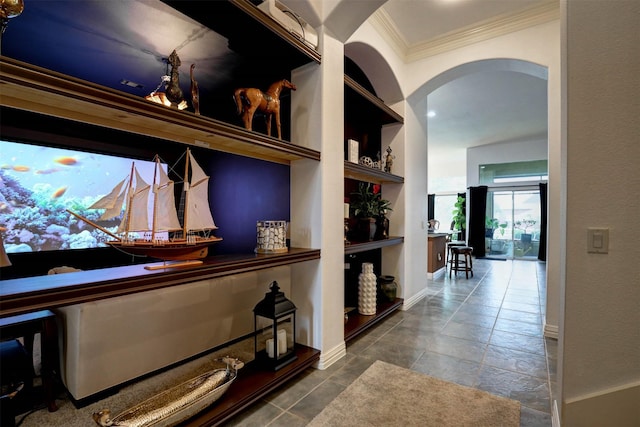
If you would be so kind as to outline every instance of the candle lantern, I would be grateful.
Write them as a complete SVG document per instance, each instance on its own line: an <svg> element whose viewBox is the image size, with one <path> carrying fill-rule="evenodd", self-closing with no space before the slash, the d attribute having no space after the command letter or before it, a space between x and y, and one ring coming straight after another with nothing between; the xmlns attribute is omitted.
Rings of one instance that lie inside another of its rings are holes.
<svg viewBox="0 0 640 427"><path fill-rule="evenodd" d="M273 281L270 285L270 292L266 293L264 298L254 307L254 339L255 359L258 365L276 371L297 359L295 351L296 321L296 307L280 290L277 282Z"/></svg>

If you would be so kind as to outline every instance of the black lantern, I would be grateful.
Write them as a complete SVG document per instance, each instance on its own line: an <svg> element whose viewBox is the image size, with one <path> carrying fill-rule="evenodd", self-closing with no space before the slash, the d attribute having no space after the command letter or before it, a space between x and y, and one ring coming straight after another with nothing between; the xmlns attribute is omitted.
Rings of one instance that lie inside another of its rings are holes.
<svg viewBox="0 0 640 427"><path fill-rule="evenodd" d="M271 291L265 294L265 298L254 307L254 337L255 360L259 365L276 371L297 359L295 351L296 321L295 313L296 309L295 305L285 297L283 292L281 292L277 282L273 281L270 286Z"/></svg>

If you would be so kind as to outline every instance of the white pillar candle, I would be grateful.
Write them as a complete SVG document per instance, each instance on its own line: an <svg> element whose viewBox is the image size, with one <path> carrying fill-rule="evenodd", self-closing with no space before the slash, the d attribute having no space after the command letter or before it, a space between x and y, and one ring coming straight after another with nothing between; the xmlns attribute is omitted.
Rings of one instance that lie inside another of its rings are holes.
<svg viewBox="0 0 640 427"><path fill-rule="evenodd" d="M287 342L286 331L283 329L278 329L277 334L278 349L279 355L287 352Z"/></svg>
<svg viewBox="0 0 640 427"><path fill-rule="evenodd" d="M344 219L349 218L349 203L344 203Z"/></svg>
<svg viewBox="0 0 640 427"><path fill-rule="evenodd" d="M269 358L274 358L274 340L272 339L267 339L266 342L266 346L267 354Z"/></svg>

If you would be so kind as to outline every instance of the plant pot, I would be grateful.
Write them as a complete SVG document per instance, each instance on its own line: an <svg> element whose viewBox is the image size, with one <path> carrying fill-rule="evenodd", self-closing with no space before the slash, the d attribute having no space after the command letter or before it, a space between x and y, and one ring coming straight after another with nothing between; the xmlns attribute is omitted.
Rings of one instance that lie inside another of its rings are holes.
<svg viewBox="0 0 640 427"><path fill-rule="evenodd" d="M523 233L522 235L521 233L521 241L526 243L530 243L532 240L532 236L531 234L527 234Z"/></svg>
<svg viewBox="0 0 640 427"><path fill-rule="evenodd" d="M358 223L360 234L361 240L366 241L370 241L374 240L376 232L377 227L375 218L360 218Z"/></svg>

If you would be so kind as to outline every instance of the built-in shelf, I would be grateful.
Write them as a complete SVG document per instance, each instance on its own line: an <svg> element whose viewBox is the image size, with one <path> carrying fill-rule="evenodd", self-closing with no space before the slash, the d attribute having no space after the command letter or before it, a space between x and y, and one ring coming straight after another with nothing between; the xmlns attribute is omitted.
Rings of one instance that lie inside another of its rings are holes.
<svg viewBox="0 0 640 427"><path fill-rule="evenodd" d="M345 97L350 108L366 108L372 112L372 120L377 120L382 125L394 123L404 124L404 120L402 116L386 105L381 99L374 95L350 77L345 74L344 79L347 90L345 92Z"/></svg>
<svg viewBox="0 0 640 427"><path fill-rule="evenodd" d="M0 103L4 106L134 133L269 161L287 164L298 159L320 160L320 152L282 140L190 112L165 107L135 96L6 57L0 57L0 80L1 88Z"/></svg>
<svg viewBox="0 0 640 427"><path fill-rule="evenodd" d="M358 164L346 160L344 163L344 177L360 181L369 182L378 184L389 183L403 183L404 179L403 177L386 172L382 170L373 168Z"/></svg>
<svg viewBox="0 0 640 427"><path fill-rule="evenodd" d="M348 313L348 319L345 325L344 339L347 343L380 321L392 314L402 305L404 300L401 298L397 298L392 302L384 302L378 303L377 307L376 314L367 316L358 314L357 310L354 310Z"/></svg>
<svg viewBox="0 0 640 427"><path fill-rule="evenodd" d="M83 271L65 274L40 276L0 281L0 317L25 313L119 296L184 284L195 281L204 280L313 260L320 259L320 249L291 248L287 253L275 254L241 254L206 257L201 265L173 269L168 262L167 267L157 270L146 270L145 266L165 265L161 262Z"/></svg>
<svg viewBox="0 0 640 427"><path fill-rule="evenodd" d="M180 426L189 427L214 426L228 420L265 396L316 363L320 357L320 351L296 343L296 360L277 371L268 371L255 366L254 362L250 362L238 371L238 376L224 395L210 407L184 423Z"/></svg>
<svg viewBox="0 0 640 427"><path fill-rule="evenodd" d="M321 56L319 52L303 42L294 34L289 31L282 25L270 16L259 9L247 0L231 0L230 2L235 6L256 20L276 34L282 40L286 42L315 62L320 63L321 61Z"/></svg>
<svg viewBox="0 0 640 427"><path fill-rule="evenodd" d="M349 244L345 245L345 255L358 253L380 248L388 246L398 245L404 243L404 237L400 236L390 236L388 239L384 239L365 242L352 242Z"/></svg>

